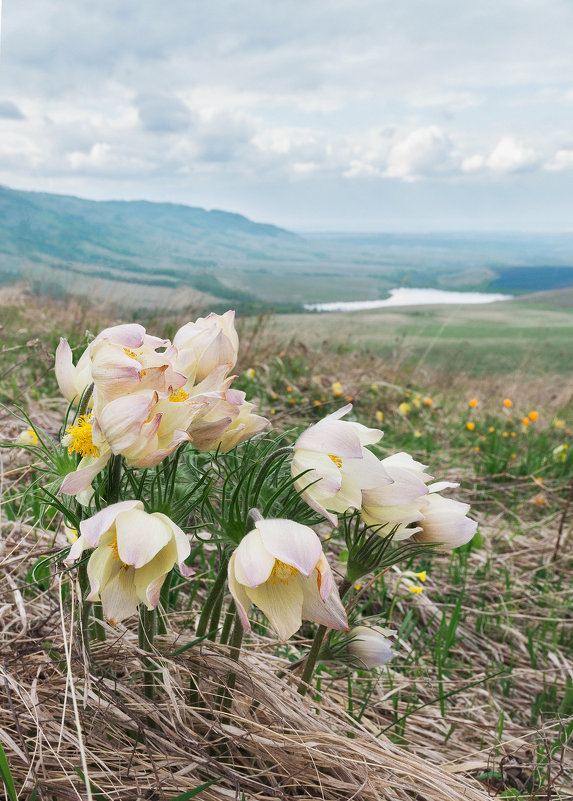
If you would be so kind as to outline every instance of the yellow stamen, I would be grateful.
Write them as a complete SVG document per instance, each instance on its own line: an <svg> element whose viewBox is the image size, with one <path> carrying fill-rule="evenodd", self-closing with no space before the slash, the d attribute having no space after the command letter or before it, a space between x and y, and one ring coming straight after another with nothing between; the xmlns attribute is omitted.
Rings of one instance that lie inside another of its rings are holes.
<svg viewBox="0 0 573 801"><path fill-rule="evenodd" d="M88 456L97 457L100 455L100 451L94 444L92 438L92 416L86 416L82 415L77 420L75 425L68 426L66 430L66 435L72 440L68 447L68 451L69 455L75 452L84 457Z"/></svg>
<svg viewBox="0 0 573 801"><path fill-rule="evenodd" d="M272 586L276 586L280 584L287 585L292 582L299 572L296 568L281 561L276 558L273 568L269 577L266 582Z"/></svg>
<svg viewBox="0 0 573 801"><path fill-rule="evenodd" d="M124 353L130 357L130 358L135 359L137 358L137 354L133 351L127 348L123 348Z"/></svg>
<svg viewBox="0 0 573 801"><path fill-rule="evenodd" d="M340 469L342 468L342 462L341 458L335 455L329 454L328 455L329 457L336 466Z"/></svg>
<svg viewBox="0 0 573 801"><path fill-rule="evenodd" d="M114 560L121 562L123 567L126 568L129 566L125 563L123 563L119 556L117 538L117 532L113 537L112 541L109 543L109 547L112 549L113 555Z"/></svg>
<svg viewBox="0 0 573 801"><path fill-rule="evenodd" d="M189 394L185 392L182 388L175 390L170 396L169 399L170 402L183 402L189 398Z"/></svg>

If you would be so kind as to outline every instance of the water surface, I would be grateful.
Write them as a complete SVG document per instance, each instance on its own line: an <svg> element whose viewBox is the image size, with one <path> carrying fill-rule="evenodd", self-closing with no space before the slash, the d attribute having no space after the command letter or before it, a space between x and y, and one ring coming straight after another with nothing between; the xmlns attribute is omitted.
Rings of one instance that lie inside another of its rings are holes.
<svg viewBox="0 0 573 801"><path fill-rule="evenodd" d="M410 288L402 287L389 290L391 297L381 300L349 301L339 301L333 302L304 304L304 308L308 310L325 311L352 311L397 306L413 306L447 304L469 305L474 304L481 304L512 299L512 295L475 292L461 292L432 289Z"/></svg>

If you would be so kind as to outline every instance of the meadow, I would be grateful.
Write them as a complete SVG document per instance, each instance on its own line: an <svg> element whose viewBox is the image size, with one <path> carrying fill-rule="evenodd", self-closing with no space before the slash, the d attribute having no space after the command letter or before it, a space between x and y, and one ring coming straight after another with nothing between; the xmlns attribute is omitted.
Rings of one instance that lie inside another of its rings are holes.
<svg viewBox="0 0 573 801"><path fill-rule="evenodd" d="M452 495L470 505L479 529L471 541L453 551L411 549L397 562L350 584L345 601L350 617L394 630L395 659L374 670L340 659L323 660L301 694L304 660L318 627L306 621L296 636L282 643L258 612L241 650L229 633L231 598L219 592L219 609L205 629L201 615L215 585L222 557L218 542L194 539L188 564L203 584L176 577L162 600L164 611L151 652L138 636L137 618L111 627L94 610L88 626L100 634L87 643L74 628L82 592L62 558L70 544L58 496L42 493L49 481L36 452L11 446L1 450L0 652L1 656L0 768L6 799L245 799L480 801L493 797L527 800L573 798L573 646L571 564L573 517L573 312L565 290L491 306L380 310L353 314L267 315L239 320L240 347L236 384L271 422L273 428L225 454L182 457L189 481L199 467L214 470L213 505L225 521L245 518L254 494L270 514L291 507L306 520L295 495L284 490L286 456L258 484L252 476L263 475L272 448L290 446L302 430L350 402L354 419L385 434L371 449L380 458L397 451L408 452L438 478L461 483ZM67 299L47 299L13 289L1 291L0 440L12 446L31 423L56 448L68 404L59 393L52 364L59 337L66 336L78 356L87 344L86 334L125 320L120 309ZM335 530L309 516L329 556L337 582L343 582L351 559L345 520ZM188 317L139 312L138 322L169 337ZM198 489L188 521L190 533L218 529Z"/></svg>

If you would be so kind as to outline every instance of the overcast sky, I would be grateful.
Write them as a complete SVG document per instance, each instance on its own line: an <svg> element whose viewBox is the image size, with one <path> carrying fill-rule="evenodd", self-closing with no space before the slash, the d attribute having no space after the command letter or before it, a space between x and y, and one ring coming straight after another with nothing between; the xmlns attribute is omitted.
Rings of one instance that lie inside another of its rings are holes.
<svg viewBox="0 0 573 801"><path fill-rule="evenodd" d="M391 230L528 229L573 230L573 1L565 0L212 0L3 0L0 61L0 183L13 187L74 194L82 197L163 200L241 212L253 218L301 230Z"/></svg>

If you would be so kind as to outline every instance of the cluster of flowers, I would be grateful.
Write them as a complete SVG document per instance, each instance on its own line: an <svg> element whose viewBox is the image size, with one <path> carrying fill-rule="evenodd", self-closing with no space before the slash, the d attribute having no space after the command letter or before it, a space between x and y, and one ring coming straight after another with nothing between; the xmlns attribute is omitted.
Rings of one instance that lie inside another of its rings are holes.
<svg viewBox="0 0 573 801"><path fill-rule="evenodd" d="M221 316L213 314L186 324L177 331L172 342L149 335L140 324L119 325L104 330L92 341L74 367L70 345L62 338L56 352L55 373L61 392L71 402L77 402L93 383L93 390L88 412L68 428L63 444L83 457L77 470L67 476L61 488L62 493L77 496L82 503L90 499L92 481L104 468L112 455L122 455L130 466L145 468L157 465L183 442L192 440L196 450L205 451L215 448L226 451L263 429L269 422L252 412L253 405L246 401L244 393L230 388L234 376L229 375L236 362L238 351L238 336L234 326L234 312L230 311Z"/></svg>
<svg viewBox="0 0 573 801"><path fill-rule="evenodd" d="M217 448L225 452L262 430L268 422L254 413L244 394L230 388L238 347L233 312L202 318L179 329L172 342L150 336L139 324L118 326L101 331L74 366L69 345L62 339L56 353L56 375L62 392L71 403L82 397L85 410L67 430L62 444L82 457L77 469L64 478L61 491L87 503L93 491L91 482L113 456L124 458L129 467L154 467L183 443L190 442L199 452ZM373 534L436 543L452 548L470 541L478 525L466 516L470 506L440 496L440 490L459 485L446 482L432 484L424 466L403 452L380 460L367 447L380 441L382 431L340 419L353 408L349 404L308 428L294 443L291 469L295 488L310 507L335 526L338 515L357 510ZM318 535L312 528L287 519L260 519L239 543L228 561L228 584L244 629L249 630L249 610L252 604L262 610L282 640L292 636L306 619L340 631L348 631L347 615ZM80 522L80 533L67 558L71 563L87 549L94 549L86 566L90 584L89 601L101 600L106 618L114 624L135 613L140 602L155 609L164 580L177 563L183 576L191 573L184 563L191 551L188 536L163 513L147 513L141 500L121 500ZM385 662L392 655L382 634L354 630L366 661L365 648L382 649ZM93 390L88 406L86 400L91 386Z"/></svg>

